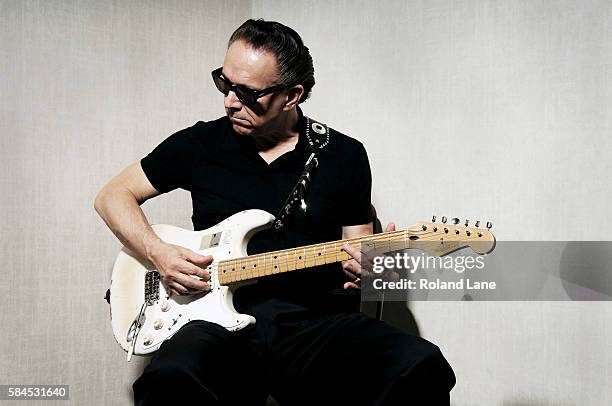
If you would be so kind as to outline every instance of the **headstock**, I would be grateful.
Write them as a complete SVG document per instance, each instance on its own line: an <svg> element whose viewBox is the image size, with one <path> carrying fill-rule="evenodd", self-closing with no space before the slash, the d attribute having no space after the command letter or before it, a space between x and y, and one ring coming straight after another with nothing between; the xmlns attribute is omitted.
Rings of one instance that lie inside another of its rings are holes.
<svg viewBox="0 0 612 406"><path fill-rule="evenodd" d="M489 253L495 248L496 241L494 236L490 231L492 226L491 222L487 222L486 228L480 228L480 221L476 221L474 226L469 226L470 220L465 220L461 226L461 221L457 218L453 218L449 224L446 217L442 217L442 222L436 222L436 216L433 217L431 222L418 222L407 230L410 232L410 247L421 249L431 256L442 256L468 246L475 252L482 255Z"/></svg>

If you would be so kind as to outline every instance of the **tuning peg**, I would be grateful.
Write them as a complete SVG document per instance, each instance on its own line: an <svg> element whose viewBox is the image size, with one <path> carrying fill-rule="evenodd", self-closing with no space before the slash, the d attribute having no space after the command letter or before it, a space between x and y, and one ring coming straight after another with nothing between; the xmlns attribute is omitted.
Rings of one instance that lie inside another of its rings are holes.
<svg viewBox="0 0 612 406"><path fill-rule="evenodd" d="M480 223L479 219L477 222L476 220L475 227L477 227L478 228L480 224Z"/></svg>
<svg viewBox="0 0 612 406"><path fill-rule="evenodd" d="M452 221L453 224L456 225L460 222L460 219L458 218L453 218Z"/></svg>
<svg viewBox="0 0 612 406"><path fill-rule="evenodd" d="M464 223L465 227L468 227L469 221L467 218L465 221L465 225Z"/></svg>
<svg viewBox="0 0 612 406"><path fill-rule="evenodd" d="M492 224L491 222L487 222L487 229L491 229L492 228Z"/></svg>
<svg viewBox="0 0 612 406"><path fill-rule="evenodd" d="M432 222L436 222L436 216L434 216L436 215L432 216Z"/></svg>
<svg viewBox="0 0 612 406"><path fill-rule="evenodd" d="M446 223L447 221L447 219L444 215L442 218L442 223Z"/></svg>

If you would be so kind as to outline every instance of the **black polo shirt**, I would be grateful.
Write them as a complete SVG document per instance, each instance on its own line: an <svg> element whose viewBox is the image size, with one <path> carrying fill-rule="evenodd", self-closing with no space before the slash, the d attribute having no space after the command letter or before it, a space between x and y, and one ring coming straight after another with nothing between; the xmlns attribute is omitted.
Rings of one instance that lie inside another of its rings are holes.
<svg viewBox="0 0 612 406"><path fill-rule="evenodd" d="M300 110L298 123L299 140L294 150L287 152L269 164L259 155L251 138L235 133L227 117L208 122L198 122L193 126L171 135L141 161L142 168L152 185L162 194L180 187L191 192L193 207L192 221L195 230L203 230L242 210L249 209L262 209L274 215L278 213L302 172L309 153L305 132L305 120ZM330 129L330 142L319 155L319 165L306 198L307 211L296 211L284 232L263 231L253 236L247 251L252 254L341 239L342 226L365 224L371 222L371 174L366 152L362 144L354 139ZM243 296L243 302L262 301L273 298L311 307L326 303L330 293L336 298L347 279L338 263L311 270L305 270L261 278L258 284L238 289L235 299Z"/></svg>

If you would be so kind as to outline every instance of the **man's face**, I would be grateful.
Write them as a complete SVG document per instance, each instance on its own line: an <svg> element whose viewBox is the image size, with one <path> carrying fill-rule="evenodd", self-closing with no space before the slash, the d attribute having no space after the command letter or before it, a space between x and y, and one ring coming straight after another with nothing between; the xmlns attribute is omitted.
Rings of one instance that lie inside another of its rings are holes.
<svg viewBox="0 0 612 406"><path fill-rule="evenodd" d="M244 86L254 90L261 90L274 85L278 75L276 57L268 52L253 49L250 45L240 40L235 42L229 47L225 57L222 73L225 78L234 84ZM283 109L287 95L281 91L263 96L257 100L256 104L249 106L244 105L236 96L235 92L231 91L224 98L224 104L227 115L231 120L234 131L240 134L249 135L263 134L273 129L276 120Z"/></svg>

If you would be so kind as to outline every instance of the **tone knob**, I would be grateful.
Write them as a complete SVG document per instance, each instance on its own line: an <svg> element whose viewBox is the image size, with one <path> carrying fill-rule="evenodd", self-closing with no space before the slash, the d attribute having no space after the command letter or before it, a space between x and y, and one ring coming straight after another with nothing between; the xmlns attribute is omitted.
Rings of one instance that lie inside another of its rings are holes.
<svg viewBox="0 0 612 406"><path fill-rule="evenodd" d="M158 319L154 321L153 325L154 329L159 330L163 327L164 323L162 319Z"/></svg>
<svg viewBox="0 0 612 406"><path fill-rule="evenodd" d="M171 306L169 301L164 301L163 303L162 301L161 308L162 312L166 312L169 311Z"/></svg>
<svg viewBox="0 0 612 406"><path fill-rule="evenodd" d="M144 338L143 343L143 345L148 346L152 344L153 342L153 340L151 336L147 334Z"/></svg>

